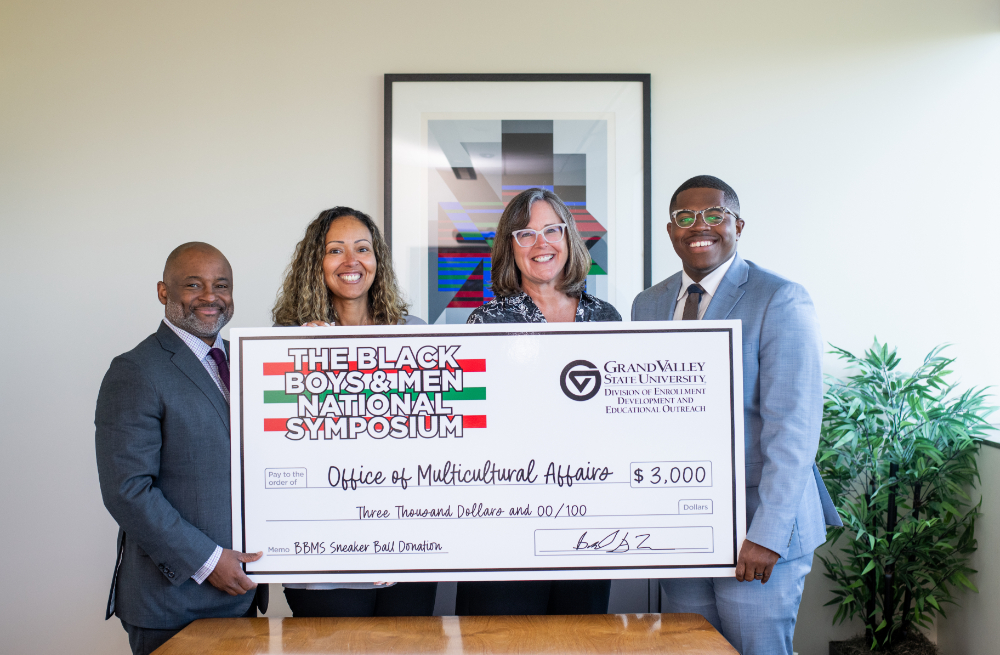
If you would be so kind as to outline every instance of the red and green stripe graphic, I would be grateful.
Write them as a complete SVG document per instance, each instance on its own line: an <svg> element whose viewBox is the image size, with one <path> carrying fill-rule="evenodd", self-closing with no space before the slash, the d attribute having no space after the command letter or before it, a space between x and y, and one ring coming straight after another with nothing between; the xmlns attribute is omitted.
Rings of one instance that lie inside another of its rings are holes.
<svg viewBox="0 0 1000 655"><path fill-rule="evenodd" d="M443 400L448 402L463 401L480 401L486 399L486 386L465 386L461 391L452 390L441 393ZM263 391L263 401L265 405L297 404L297 395L285 393L284 388ZM281 377L295 371L294 362L264 362L263 367L263 375L269 377ZM458 364L464 375L470 373L482 373L486 371L486 359L457 359ZM463 429L487 427L487 417L483 414L464 414L462 421ZM264 432L286 432L286 418L264 418ZM380 370L387 374L394 374L400 372L413 373L414 369L408 366L398 369L362 369L361 373L370 374ZM387 396L405 394L410 396L411 400L416 398L417 392L411 390L403 392L394 389L383 393ZM357 361L348 361L348 371L357 371ZM304 362L299 372L306 374L312 372ZM321 402L333 392L328 390L319 394ZM374 392L367 388L359 393L370 397ZM309 399L313 396L306 390L302 395ZM449 365L448 370L453 372L454 368ZM339 399L341 394L334 394L335 398ZM320 370L318 364L314 370Z"/></svg>
<svg viewBox="0 0 1000 655"><path fill-rule="evenodd" d="M276 376L295 371L293 362L280 362L276 363L263 363L263 376ZM486 359L456 359L463 373L486 372ZM409 366L404 366L400 369L381 369L387 373L395 373L401 370L410 374L415 370ZM350 371L358 370L357 361L348 361ZM300 372L306 373L311 372L307 364L303 364ZM380 369L361 369L363 373L372 373ZM452 372L455 369L448 364L447 369ZM317 365L314 370L319 370L321 366Z"/></svg>

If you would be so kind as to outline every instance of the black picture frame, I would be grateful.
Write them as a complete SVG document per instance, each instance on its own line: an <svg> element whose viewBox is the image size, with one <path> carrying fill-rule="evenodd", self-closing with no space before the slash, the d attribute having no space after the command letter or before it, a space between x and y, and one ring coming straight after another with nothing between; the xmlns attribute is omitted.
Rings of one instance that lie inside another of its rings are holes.
<svg viewBox="0 0 1000 655"><path fill-rule="evenodd" d="M394 85L398 83L441 82L629 82L641 84L642 138L642 246L643 256L642 269L643 289L652 286L652 265L651 154L651 75L642 73L596 74L471 74L384 74L384 186L383 233L392 250L394 233L393 189L393 153Z"/></svg>

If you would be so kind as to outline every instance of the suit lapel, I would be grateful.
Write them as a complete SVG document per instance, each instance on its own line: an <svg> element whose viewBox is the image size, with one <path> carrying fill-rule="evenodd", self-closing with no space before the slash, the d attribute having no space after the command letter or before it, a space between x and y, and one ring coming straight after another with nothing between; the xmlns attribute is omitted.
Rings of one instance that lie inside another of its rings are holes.
<svg viewBox="0 0 1000 655"><path fill-rule="evenodd" d="M661 312L657 315L666 316L665 320L673 320L676 309L677 299L682 282L681 272L677 274L668 280L664 294L661 298Z"/></svg>
<svg viewBox="0 0 1000 655"><path fill-rule="evenodd" d="M734 260L715 293L704 315L702 320L722 320L726 319L745 292L741 287L748 281L749 267L737 253Z"/></svg>
<svg viewBox="0 0 1000 655"><path fill-rule="evenodd" d="M187 376L206 396L214 406L223 422L227 433L230 431L230 412L224 396L202 364L196 358L193 352L173 331L161 322L160 326L157 332L157 337L162 347L172 353L171 362Z"/></svg>

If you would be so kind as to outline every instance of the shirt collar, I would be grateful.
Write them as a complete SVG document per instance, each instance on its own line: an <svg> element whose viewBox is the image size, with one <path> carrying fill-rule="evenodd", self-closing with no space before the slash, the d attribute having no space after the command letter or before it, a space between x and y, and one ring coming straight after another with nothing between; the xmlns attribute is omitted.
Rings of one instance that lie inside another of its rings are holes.
<svg viewBox="0 0 1000 655"><path fill-rule="evenodd" d="M580 296L575 316L577 322L587 322L587 311L593 302L593 297L584 292ZM524 304L529 304L529 311L536 312L543 322L546 322L541 311L526 292L522 290L518 293L508 298Z"/></svg>
<svg viewBox="0 0 1000 655"><path fill-rule="evenodd" d="M706 276L698 283L707 293L712 298L735 259L736 252L728 260ZM682 284L677 297L678 301L686 296L688 287L695 283L686 272L682 270Z"/></svg>
<svg viewBox="0 0 1000 655"><path fill-rule="evenodd" d="M189 348L194 354L199 361L203 360L208 354L212 348L217 348L225 352L224 342L220 333L216 335L215 341L212 346L207 345L202 339L176 326L165 317L162 322L171 329Z"/></svg>

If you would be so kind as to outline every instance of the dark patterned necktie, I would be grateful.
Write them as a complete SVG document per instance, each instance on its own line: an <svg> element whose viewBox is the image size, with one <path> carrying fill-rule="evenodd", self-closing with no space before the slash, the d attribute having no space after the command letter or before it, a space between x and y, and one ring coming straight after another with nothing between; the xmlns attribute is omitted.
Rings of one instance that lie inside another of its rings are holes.
<svg viewBox="0 0 1000 655"><path fill-rule="evenodd" d="M683 312L682 320L698 320L698 315L699 305L703 294L707 292L699 284L691 284L687 290L687 297Z"/></svg>
<svg viewBox="0 0 1000 655"><path fill-rule="evenodd" d="M230 389L230 371L227 362L225 353L221 349L213 348L209 352L209 356L214 360L218 368L219 376L227 391Z"/></svg>

